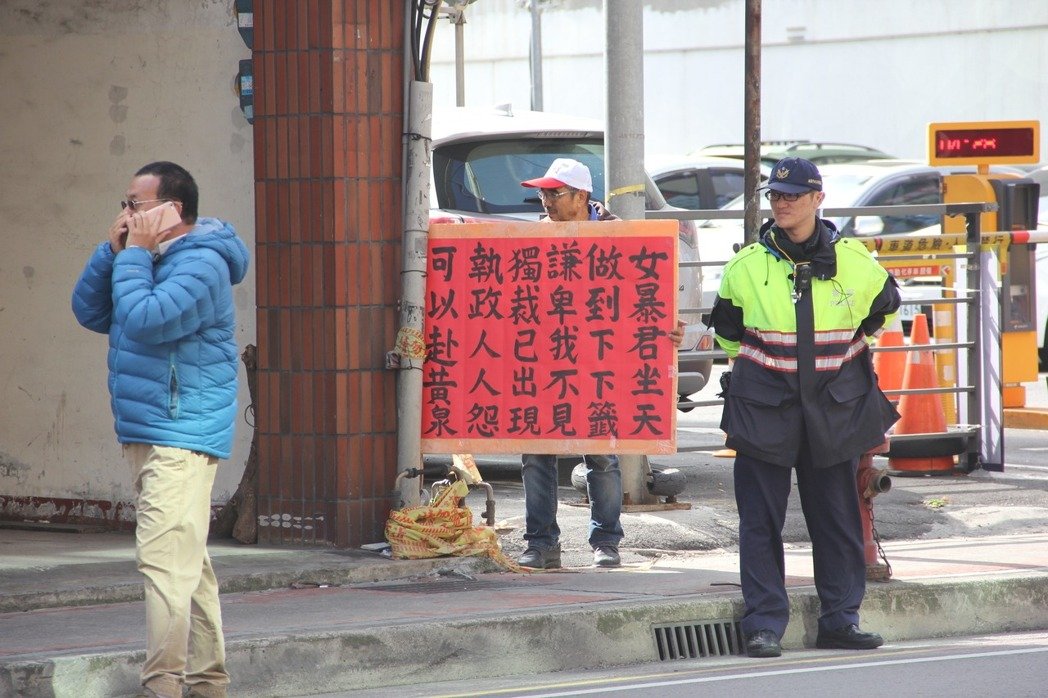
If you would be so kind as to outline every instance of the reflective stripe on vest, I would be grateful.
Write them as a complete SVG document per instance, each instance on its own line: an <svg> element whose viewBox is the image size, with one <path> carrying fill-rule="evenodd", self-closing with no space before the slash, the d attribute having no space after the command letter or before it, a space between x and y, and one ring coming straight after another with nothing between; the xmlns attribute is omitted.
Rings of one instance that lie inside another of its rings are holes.
<svg viewBox="0 0 1048 698"><path fill-rule="evenodd" d="M798 368L796 354L797 334L778 331L764 331L748 328L742 340L738 356L747 358L769 369L784 372L796 372ZM864 339L852 330L829 330L815 332L815 370L820 371L837 371L845 363L866 349L867 345Z"/></svg>

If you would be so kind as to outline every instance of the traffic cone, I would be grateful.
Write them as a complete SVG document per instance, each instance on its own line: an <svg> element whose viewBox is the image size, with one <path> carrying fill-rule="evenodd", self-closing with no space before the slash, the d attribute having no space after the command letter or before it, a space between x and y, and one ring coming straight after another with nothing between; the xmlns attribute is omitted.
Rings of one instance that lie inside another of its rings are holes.
<svg viewBox="0 0 1048 698"><path fill-rule="evenodd" d="M895 426L893 434L946 433L945 415L941 398L937 393L922 394L902 394L897 407L901 417ZM913 321L910 340L911 350L908 355L902 382L902 390L935 388L939 387L934 354L931 348L926 315L918 314ZM890 471L928 472L951 471L954 467L953 456L936 454L937 447L930 441L928 445L929 454L920 454L920 448L911 443L906 450L916 457L889 457Z"/></svg>
<svg viewBox="0 0 1048 698"><path fill-rule="evenodd" d="M874 366L879 386L882 391L898 390L902 388L903 380L907 357L906 353L901 351L874 352ZM883 331L877 341L877 347L899 347L904 346L904 337L900 319L896 316L891 326ZM897 401L899 397L895 397L892 402Z"/></svg>

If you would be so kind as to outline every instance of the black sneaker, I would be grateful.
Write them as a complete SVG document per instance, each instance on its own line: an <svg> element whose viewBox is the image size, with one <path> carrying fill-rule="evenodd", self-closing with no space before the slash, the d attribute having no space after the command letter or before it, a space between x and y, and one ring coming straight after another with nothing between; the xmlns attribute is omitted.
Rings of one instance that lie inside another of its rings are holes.
<svg viewBox="0 0 1048 698"><path fill-rule="evenodd" d="M599 545L594 548L594 565L600 567L615 567L620 566L620 556L616 547L609 545Z"/></svg>
<svg viewBox="0 0 1048 698"><path fill-rule="evenodd" d="M547 549L541 549L530 545L517 561L520 566L535 569L556 569L561 567L561 548L559 543Z"/></svg>
<svg viewBox="0 0 1048 698"><path fill-rule="evenodd" d="M851 650L874 649L882 645L884 641L880 635L875 633L862 631L856 624L850 624L832 631L819 630L816 641L816 647L820 649L847 649Z"/></svg>

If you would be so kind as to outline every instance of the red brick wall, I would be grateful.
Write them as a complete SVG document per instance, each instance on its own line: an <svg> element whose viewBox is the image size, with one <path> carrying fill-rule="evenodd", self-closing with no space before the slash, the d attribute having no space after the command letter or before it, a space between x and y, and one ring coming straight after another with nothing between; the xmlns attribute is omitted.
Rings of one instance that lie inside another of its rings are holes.
<svg viewBox="0 0 1048 698"><path fill-rule="evenodd" d="M383 368L385 351L393 346L396 330L402 224L401 199L401 141L403 110L403 30L405 3L388 0L269 0L255 3L254 38L256 241L258 372L259 481L258 486L259 542L273 544L332 544L343 548L381 540L396 470L395 374Z"/></svg>

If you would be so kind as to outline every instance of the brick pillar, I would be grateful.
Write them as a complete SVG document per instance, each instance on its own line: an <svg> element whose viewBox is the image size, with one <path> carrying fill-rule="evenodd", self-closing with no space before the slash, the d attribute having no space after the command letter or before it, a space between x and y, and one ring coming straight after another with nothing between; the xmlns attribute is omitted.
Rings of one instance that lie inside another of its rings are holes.
<svg viewBox="0 0 1048 698"><path fill-rule="evenodd" d="M346 547L381 540L396 471L395 373L384 370L384 355L395 340L400 277L404 3L387 0L266 0L254 6L255 167L258 376L259 479L258 484L259 542L267 544L324 544Z"/></svg>

